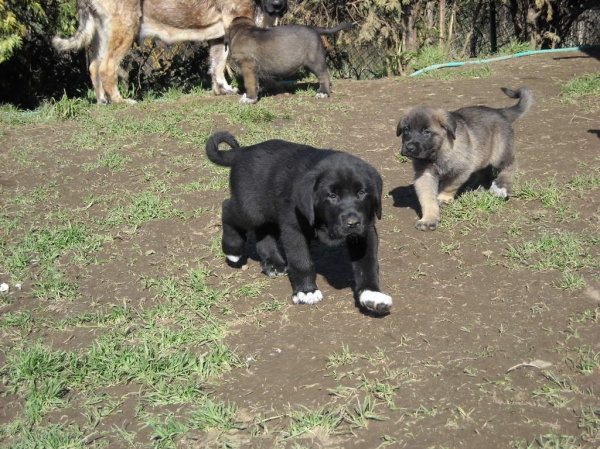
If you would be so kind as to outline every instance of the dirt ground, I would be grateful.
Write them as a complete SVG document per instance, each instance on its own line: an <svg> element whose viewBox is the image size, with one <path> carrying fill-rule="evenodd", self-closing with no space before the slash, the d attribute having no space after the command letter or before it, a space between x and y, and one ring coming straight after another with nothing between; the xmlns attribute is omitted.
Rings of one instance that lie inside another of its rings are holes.
<svg viewBox="0 0 600 449"><path fill-rule="evenodd" d="M127 299L136 307L161 302L141 281L167 272L177 277L177 269L200 257L210 266L209 284L217 289L225 279L234 288L259 284L260 292L229 300L223 318L230 321L224 343L248 365L226 373L208 387L214 398L236 405L246 428L228 431L227 442L234 447L376 448L382 446L415 448L596 447L600 444L600 332L597 313L600 300L600 189L576 193L566 187L575 176L591 173L600 169L600 120L597 111L559 101L560 85L576 76L600 70L600 55L569 51L494 62L492 77L441 79L426 77L404 80L389 78L371 81L336 80L331 100L308 99L294 107L294 124L283 120L280 127L305 126L316 132L316 146L341 149L365 159L379 170L384 180L383 220L379 221L381 288L394 299L392 313L379 318L362 312L352 298L350 265L342 249L313 246L324 301L315 306L293 306L288 278L270 279L263 274L249 244L249 263L237 271L206 250L220 234L219 209L227 190L182 194L180 208L212 210L191 219L162 218L144 222L132 235L114 235L113 243L99 253L105 263L72 270L82 296L69 303L41 303L24 280L22 290L11 290L11 299L0 303L0 314L30 311L40 321L46 316L55 321ZM516 195L492 213L458 214L455 220L444 210L441 228L427 233L414 229L418 214L411 163L398 160L400 141L395 134L398 119L412 106L426 104L451 109L479 103L498 108L512 103L499 88L529 86L535 97L532 111L514 125L519 170ZM3 156L0 177L3 195L32 189L56 181L60 208L85 209L82 199L93 188L117 193L138 190L145 168L136 166L135 151L154 148L172 156L187 156L194 148L172 139L151 135L138 138L132 145L129 169L118 173L101 167L87 172L76 166L92 156L72 151L72 136L77 126L68 120L52 126L10 127L0 138L3 153L24 140L36 141L41 151L37 168L14 169ZM563 274L557 268L538 269L514 262L508 255L511 248L545 234L566 232L585 237L589 243L584 249L597 266L581 266L574 271L586 281L582 289L559 288L556 284ZM286 427L290 409L360 403L367 392L378 401L370 420L348 433L314 430L286 440L278 431ZM118 399L118 411L99 419L96 431L109 435L86 444L133 448L155 444L151 428L142 424L136 411L138 384L107 385L106 392ZM39 327L25 336L2 331L5 348L20 338L45 340L55 349L75 350L89 346L102 331L102 327ZM175 447L224 447L222 434L192 430L174 440ZM6 393L10 379L5 371L0 393L0 422L9 423L22 411L23 398ZM537 182L539 186L555 185L564 194L558 205L548 206L539 198L527 198L522 186ZM42 423L82 424L74 395L70 407L46 415ZM273 313L255 313L256 304L275 299L286 304ZM120 440L110 428L125 425L136 434L132 441ZM226 129L243 136L243 126L214 121L211 130ZM35 214L53 211L52 197L36 206ZM586 351L596 363L587 371L578 362ZM190 182L199 173L168 166ZM277 95L272 105L294 102L294 95ZM204 97L193 101L234 102L238 99ZM346 351L346 360L336 363L331 356ZM548 365L510 367L538 360ZM16 208L13 202L2 214L9 218ZM7 270L1 270L0 281L9 283ZM4 366L10 351L5 349L0 364ZM177 417L178 406L166 407ZM97 214L92 205L85 213ZM260 420L255 432L248 430ZM127 264L135 255L137 264Z"/></svg>

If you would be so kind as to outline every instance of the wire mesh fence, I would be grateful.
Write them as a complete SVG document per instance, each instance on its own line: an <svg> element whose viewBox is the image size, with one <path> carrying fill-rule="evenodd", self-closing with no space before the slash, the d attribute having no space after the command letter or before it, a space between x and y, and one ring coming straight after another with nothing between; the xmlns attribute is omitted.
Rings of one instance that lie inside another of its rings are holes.
<svg viewBox="0 0 600 449"><path fill-rule="evenodd" d="M507 53L542 47L547 48L560 48L600 44L600 6L595 6L594 1L579 2L580 11L540 10L537 18L532 13L531 2L518 0L489 0L453 2L412 1L415 7L421 6L414 21L404 21L402 16L407 11L399 0L397 8L389 10L389 17L374 17L374 10L357 10L354 3L331 1L322 3L299 0L291 11L288 21L298 23L306 22L320 26L333 26L344 20L358 20L358 26L335 36L328 36L324 41L332 74L338 78L369 79L408 73L419 68L419 52L428 46L438 48L438 57L445 58L432 63L487 56L498 52ZM175 83L179 85L208 85L208 51L205 43L186 43L167 48L161 47L149 41L145 46L135 48L124 61L124 71L130 74L129 82L139 89L143 89L145 84L152 84L153 89ZM405 33L401 26L413 26L419 43L417 50L406 48L406 43L398 38ZM552 22L539 22L553 14Z"/></svg>

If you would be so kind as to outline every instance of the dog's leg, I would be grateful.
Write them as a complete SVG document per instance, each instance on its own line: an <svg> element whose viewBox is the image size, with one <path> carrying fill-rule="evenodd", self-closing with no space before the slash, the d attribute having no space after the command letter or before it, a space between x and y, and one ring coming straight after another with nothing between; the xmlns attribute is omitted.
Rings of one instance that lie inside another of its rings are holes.
<svg viewBox="0 0 600 449"><path fill-rule="evenodd" d="M109 103L103 88L99 70L100 68L100 63L102 56L106 51L106 38L101 33L100 29L96 29L98 30L94 36L92 42L89 70L91 79L94 89L96 95L97 103L104 105Z"/></svg>
<svg viewBox="0 0 600 449"><path fill-rule="evenodd" d="M286 271L285 261L281 255L277 246L277 241L275 236L267 230L257 230L256 233L257 242L256 247L261 260L261 266L263 270L268 276L272 277L284 275Z"/></svg>
<svg viewBox="0 0 600 449"><path fill-rule="evenodd" d="M380 314L388 313L392 306L392 297L380 292L379 284L378 245L378 238L376 230L373 225L368 231L364 238L358 237L349 237L347 240L347 246L353 269L355 284L355 291L359 299L361 306L375 313Z"/></svg>
<svg viewBox="0 0 600 449"><path fill-rule="evenodd" d="M319 80L320 85L315 98L326 98L330 96L331 92L331 86L330 75L327 67L325 57L323 53L319 53L314 62L310 63L307 67Z"/></svg>
<svg viewBox="0 0 600 449"><path fill-rule="evenodd" d="M512 190L514 177L516 173L517 168L517 164L516 160L513 155L500 170L498 176L492 183L490 190L496 197L506 198L512 194Z"/></svg>
<svg viewBox="0 0 600 449"><path fill-rule="evenodd" d="M292 286L293 292L292 300L294 304L304 303L305 304L314 304L322 300L323 296L316 284L316 271L309 250L308 238L299 231L301 230L283 228L281 236L282 243L285 250L288 261L288 274Z"/></svg>
<svg viewBox="0 0 600 449"><path fill-rule="evenodd" d="M422 213L422 217L416 224L416 228L423 231L431 231L436 229L440 220L440 209L438 201L439 178L428 171L417 171L415 178L414 184L421 208Z"/></svg>
<svg viewBox="0 0 600 449"><path fill-rule="evenodd" d="M212 78L212 86L213 92L217 95L238 94L238 89L231 86L227 81L225 77L225 71L228 53L222 38L218 40L213 40L209 41L209 49L210 67L209 71Z"/></svg>
<svg viewBox="0 0 600 449"><path fill-rule="evenodd" d="M327 98L329 97L331 93L329 72L327 70L326 72L320 75L319 78L320 85L316 95L315 97L318 98Z"/></svg>
<svg viewBox="0 0 600 449"><path fill-rule="evenodd" d="M244 82L246 92L240 100L240 103L252 104L258 102L258 77L256 63L252 61L245 61L241 64L242 66L242 71Z"/></svg>
<svg viewBox="0 0 600 449"><path fill-rule="evenodd" d="M235 266L239 263L242 257L244 247L246 240L246 235L237 224L234 219L236 215L230 199L223 200L222 211L222 226L223 230L222 243L222 249L229 263Z"/></svg>
<svg viewBox="0 0 600 449"><path fill-rule="evenodd" d="M122 59L132 46L134 39L139 27L139 17L133 12L129 14L121 15L116 14L113 19L106 44L106 51L100 54L99 75L102 83L102 87L109 101L113 103L122 103L135 104L137 101L130 99L123 99L118 89L118 73Z"/></svg>

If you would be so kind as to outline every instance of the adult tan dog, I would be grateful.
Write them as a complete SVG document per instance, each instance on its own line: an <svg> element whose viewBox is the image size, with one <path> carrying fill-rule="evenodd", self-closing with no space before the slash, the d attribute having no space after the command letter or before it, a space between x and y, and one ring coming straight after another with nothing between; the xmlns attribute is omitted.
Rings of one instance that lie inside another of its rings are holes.
<svg viewBox="0 0 600 449"><path fill-rule="evenodd" d="M210 48L210 69L213 89L216 94L234 94L238 91L228 84L224 74L227 56L226 50L222 39L227 28L235 17L249 17L259 26L273 26L287 9L287 0L78 0L79 28L71 38L66 39L54 37L53 44L58 51L76 50L91 45L90 75L95 90L98 103L135 103L135 101L123 99L118 89L117 78L121 61L136 39L141 43L147 38L153 38L167 45L187 41L208 41Z"/></svg>
<svg viewBox="0 0 600 449"><path fill-rule="evenodd" d="M414 184L422 212L422 217L416 224L416 228L423 231L430 231L436 229L440 220L440 205L452 201L460 189L467 189L477 185L488 187L495 196L507 198L512 192L512 185L517 166L514 149L514 134L511 124L528 112L533 102L533 95L529 89L523 87L515 91L502 87L503 92L511 98L520 99L514 106L498 109L481 106L466 107L452 112L428 107L418 107L408 112L400 121L397 128L397 136L402 136L402 145L401 154L412 159L415 172Z"/></svg>
<svg viewBox="0 0 600 449"><path fill-rule="evenodd" d="M297 25L287 25L274 28L259 28L255 26L254 22L246 17L238 17L233 20L226 36L226 43L229 47L230 57L235 67L242 72L246 92L240 101L242 103L254 103L258 101L259 79L268 79L273 76L287 76L293 74L303 67L315 74L319 80L320 85L315 97L320 98L330 97L331 92L329 71L327 67L325 53L321 36L332 34L351 27L356 23L343 23L333 28L325 28Z"/></svg>

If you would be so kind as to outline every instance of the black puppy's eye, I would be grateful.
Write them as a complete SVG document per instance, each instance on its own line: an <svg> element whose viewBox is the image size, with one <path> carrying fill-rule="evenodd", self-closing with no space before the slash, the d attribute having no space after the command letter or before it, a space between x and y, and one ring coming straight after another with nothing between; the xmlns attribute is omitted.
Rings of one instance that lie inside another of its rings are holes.
<svg viewBox="0 0 600 449"><path fill-rule="evenodd" d="M337 199L338 197L339 196L335 193L332 192L328 194L328 197L331 199Z"/></svg>
<svg viewBox="0 0 600 449"><path fill-rule="evenodd" d="M406 125L405 127L404 125L403 132L408 132L410 129L408 125Z"/></svg>
<svg viewBox="0 0 600 449"><path fill-rule="evenodd" d="M357 196L362 197L364 197L367 193L368 192L364 189L360 189L357 193Z"/></svg>
<svg viewBox="0 0 600 449"><path fill-rule="evenodd" d="M430 137L431 135L431 131L428 129L426 129L422 131L423 136L426 137Z"/></svg>

